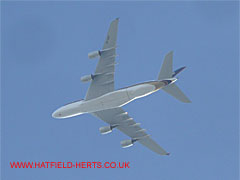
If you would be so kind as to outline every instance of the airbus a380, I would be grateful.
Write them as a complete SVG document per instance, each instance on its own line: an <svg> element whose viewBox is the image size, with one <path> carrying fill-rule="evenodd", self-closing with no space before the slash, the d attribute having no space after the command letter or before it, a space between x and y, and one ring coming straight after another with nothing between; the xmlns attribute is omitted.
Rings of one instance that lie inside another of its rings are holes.
<svg viewBox="0 0 240 180"><path fill-rule="evenodd" d="M180 68L175 71L172 70L172 64L173 52L170 52L166 55L157 80L148 81L117 90L114 89L114 78L115 68L116 46L118 26L119 19L117 17L111 24L105 41L102 50L92 52L87 55L90 59L100 57L94 74L83 76L80 80L84 82L91 81L91 83L84 100L76 101L63 106L56 110L52 115L55 118L62 119L77 116L85 113L89 113L101 119L110 125L103 127L99 129L102 135L103 134L111 133L114 128L118 129L130 137L130 139L121 141L121 146L124 148L132 146L136 141L147 147L151 150L161 155L170 155L165 150L154 141L146 131L140 127L140 123L137 123L121 107L136 99L149 95L161 89L182 102L187 103L191 102L175 84L177 80L176 75L182 71L185 67Z"/></svg>

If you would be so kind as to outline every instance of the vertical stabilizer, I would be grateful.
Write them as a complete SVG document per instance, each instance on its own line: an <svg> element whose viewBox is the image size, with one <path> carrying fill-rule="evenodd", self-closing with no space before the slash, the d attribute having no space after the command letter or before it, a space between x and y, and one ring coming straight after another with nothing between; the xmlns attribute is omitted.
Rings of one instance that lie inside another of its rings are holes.
<svg viewBox="0 0 240 180"><path fill-rule="evenodd" d="M173 61L173 51L170 52L165 56L164 61L161 68L160 72L158 76L158 80L166 79L171 78L172 78L173 70L172 71L173 67L172 69Z"/></svg>
<svg viewBox="0 0 240 180"><path fill-rule="evenodd" d="M165 56L164 61L161 68L160 72L158 76L158 80L160 80L169 79L174 77L186 68L184 67L180 68L176 70L173 73L173 51L171 51ZM166 92L180 101L185 103L189 103L191 102L188 98L179 88L175 83L172 83L162 88L162 90Z"/></svg>

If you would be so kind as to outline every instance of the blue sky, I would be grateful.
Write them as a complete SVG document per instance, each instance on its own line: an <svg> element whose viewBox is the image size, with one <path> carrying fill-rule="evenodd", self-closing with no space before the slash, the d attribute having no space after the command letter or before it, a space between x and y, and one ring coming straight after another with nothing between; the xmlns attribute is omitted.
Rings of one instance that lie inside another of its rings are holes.
<svg viewBox="0 0 240 180"><path fill-rule="evenodd" d="M239 78L239 15L238 2L2 2L1 22L2 52L1 62L2 104L1 124L2 132L1 146L2 154L2 179L12 180L91 179L174 179L214 180L238 179L238 138L239 126L238 122ZM51 116L52 112L61 105L84 97L89 84L80 83L80 77L94 72L98 60L88 60L87 54L102 47L110 22L120 16L117 52L119 56L115 79L116 89L143 81L156 79L165 55L169 50L174 50L174 67L187 66L186 70L179 75L179 79L177 83L193 102L189 104L183 104L161 91L128 104L124 108L135 121L140 122L147 131L160 145L170 152L171 156L159 156L137 143L133 147L125 149L120 148L120 141L128 138L117 130L103 137L97 130L106 123L89 115L84 115L64 120L54 120ZM130 169L10 169L9 161L130 161Z"/></svg>

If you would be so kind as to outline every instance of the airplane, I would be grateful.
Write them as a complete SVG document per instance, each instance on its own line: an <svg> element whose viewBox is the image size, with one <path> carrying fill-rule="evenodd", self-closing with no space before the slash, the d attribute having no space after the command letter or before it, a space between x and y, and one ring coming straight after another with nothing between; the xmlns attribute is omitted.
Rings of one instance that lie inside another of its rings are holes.
<svg viewBox="0 0 240 180"><path fill-rule="evenodd" d="M86 113L88 113L102 120L110 125L102 127L99 130L101 134L108 134L115 128L126 134L130 139L121 141L120 145L124 148L132 146L136 142L138 142L145 146L154 152L161 155L168 155L170 154L155 142L146 131L140 127L140 123L135 122L122 107L136 99L147 96L161 89L174 97L180 101L185 103L189 103L191 102L178 87L175 83L177 80L176 75L185 69L185 66L174 71L172 69L173 51L169 52L165 57L157 80L154 80L137 84L116 90L114 88L114 77L116 61L115 62L116 54L116 47L118 26L119 18L117 18L111 22L106 39L103 46L102 50L95 51L88 54L89 59L99 58L99 60L94 74L88 75L81 77L82 82L92 81L90 85L84 100L76 101L63 106L56 110L52 115L53 118L62 119L77 116Z"/></svg>

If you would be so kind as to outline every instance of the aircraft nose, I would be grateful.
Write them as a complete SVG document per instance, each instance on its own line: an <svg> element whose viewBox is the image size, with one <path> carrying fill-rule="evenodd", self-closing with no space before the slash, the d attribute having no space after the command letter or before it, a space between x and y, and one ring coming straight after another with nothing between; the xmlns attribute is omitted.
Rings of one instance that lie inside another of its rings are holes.
<svg viewBox="0 0 240 180"><path fill-rule="evenodd" d="M56 111L52 113L52 117L55 118L61 118L62 117L62 113L57 110Z"/></svg>

